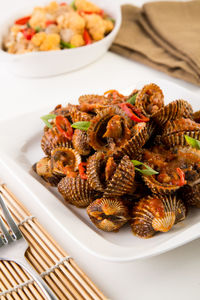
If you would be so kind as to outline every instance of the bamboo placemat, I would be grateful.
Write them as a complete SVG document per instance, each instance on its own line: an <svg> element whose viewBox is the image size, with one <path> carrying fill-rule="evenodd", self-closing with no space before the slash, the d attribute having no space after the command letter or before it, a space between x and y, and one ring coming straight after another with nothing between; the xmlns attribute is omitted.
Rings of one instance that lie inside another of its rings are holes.
<svg viewBox="0 0 200 300"><path fill-rule="evenodd" d="M77 265L75 262L56 242L41 225L36 218L31 215L30 213L10 191L6 185L0 185L0 192L4 195L7 205L10 210L13 217L18 225L29 245L29 247L26 253L26 257L29 262L43 278L49 286L54 292L58 299L63 300L67 299L74 300L84 299L89 300L105 300L107 299L102 293ZM29 300L43 300L45 299L39 287L23 269L15 263L13 262L0 261L0 300L18 300L22 299Z"/></svg>

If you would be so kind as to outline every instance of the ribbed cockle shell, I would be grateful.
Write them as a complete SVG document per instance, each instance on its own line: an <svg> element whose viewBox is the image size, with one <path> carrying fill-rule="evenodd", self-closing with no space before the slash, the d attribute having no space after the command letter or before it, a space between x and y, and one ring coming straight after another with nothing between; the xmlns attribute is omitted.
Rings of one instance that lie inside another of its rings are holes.
<svg viewBox="0 0 200 300"><path fill-rule="evenodd" d="M80 109L78 105L73 105L69 104L68 107L71 119L73 123L81 121L90 121L90 120L92 117L88 113L80 111Z"/></svg>
<svg viewBox="0 0 200 300"><path fill-rule="evenodd" d="M58 190L67 202L68 202L78 207L87 207L95 198L96 193L92 189L89 184L87 180L83 179L78 175L78 176L74 178L65 176L59 183L58 186Z"/></svg>
<svg viewBox="0 0 200 300"><path fill-rule="evenodd" d="M87 133L85 131L78 129L77 128L74 132L72 140L72 143L75 150L81 155L89 155L89 152L90 154L92 148L91 147L89 144L88 139Z"/></svg>
<svg viewBox="0 0 200 300"><path fill-rule="evenodd" d="M87 175L90 186L95 190L102 192L104 191L106 185L105 180L105 170L107 159L107 158L103 152L96 152L96 153L89 157L88 161L87 162Z"/></svg>
<svg viewBox="0 0 200 300"><path fill-rule="evenodd" d="M54 128L49 128L46 130L45 131L41 141L41 147L44 152L47 156L50 156L53 149L59 146L62 147L70 147L71 143L66 137L59 132L55 126L52 127Z"/></svg>
<svg viewBox="0 0 200 300"><path fill-rule="evenodd" d="M173 147L177 145L185 146L189 145L188 144L185 138L185 135L187 135L198 140L200 140L200 124L199 124L194 121L190 119L180 118L180 119L172 121L168 121L165 126L161 139L162 143L170 147Z"/></svg>
<svg viewBox="0 0 200 300"><path fill-rule="evenodd" d="M84 95L79 97L80 109L81 111L86 112L95 112L95 111L104 109L107 105L109 105L111 101L107 98L104 96L98 95L94 95L90 94L92 95Z"/></svg>
<svg viewBox="0 0 200 300"><path fill-rule="evenodd" d="M50 163L50 159L49 157L45 157L40 160L33 166L33 170L47 182L52 186L57 186L57 185L61 179L62 178L58 176L53 174L51 168Z"/></svg>
<svg viewBox="0 0 200 300"><path fill-rule="evenodd" d="M129 219L129 215L127 207L125 206L121 200L113 198L102 198L96 200L89 205L87 209L87 212L92 222L100 229L106 231L116 231L120 229Z"/></svg>
<svg viewBox="0 0 200 300"><path fill-rule="evenodd" d="M120 147L120 148L115 154L116 157L121 157L125 155L127 155L132 159L139 159L140 155L141 157L142 148L147 141L148 141L149 135L148 126L146 123L142 122L141 123L137 123L132 129L133 136L128 140L127 140L125 144Z"/></svg>
<svg viewBox="0 0 200 300"><path fill-rule="evenodd" d="M186 210L184 205L181 200L177 200L175 196L174 197L168 196L162 197L158 195L153 195L155 196L150 196L142 199L134 206L132 214L132 220L131 225L133 233L139 237L145 238L149 238L153 236L157 231L166 232L170 230L174 224L181 221L185 218L186 214Z"/></svg>
<svg viewBox="0 0 200 300"><path fill-rule="evenodd" d="M194 112L192 116L192 118L195 122L200 123L200 110L199 110L195 112Z"/></svg>
<svg viewBox="0 0 200 300"><path fill-rule="evenodd" d="M51 166L53 174L64 176L69 172L73 172L78 170L78 167L81 162L81 157L79 153L75 150L71 148L59 147L58 147L51 151Z"/></svg>
<svg viewBox="0 0 200 300"><path fill-rule="evenodd" d="M138 92L135 103L135 106L139 108L145 116L149 117L156 113L157 112L163 107L164 107L164 96L162 91L160 88L160 87L153 83L146 85Z"/></svg>
<svg viewBox="0 0 200 300"><path fill-rule="evenodd" d="M190 147L184 147L178 146L173 150L165 150L163 147L158 150L161 151L168 151L164 155L166 161L158 160L158 156L153 152L152 158L147 158L146 153L151 151L145 151L144 156L147 165L149 165L154 169L155 169L160 173L157 175L153 175L149 176L143 175L143 178L147 186L151 189L153 193L165 195L163 194L169 194L175 192L181 188L183 188L182 186L186 185L188 181L191 181L192 176L195 172L196 177L196 171L200 163L200 150L195 149ZM184 173L184 183L178 184L174 184L174 175L176 172L176 176L181 177L178 174L177 168L181 169ZM164 170L164 180L159 180L163 175ZM161 168L162 171L160 171L160 166Z"/></svg>
<svg viewBox="0 0 200 300"><path fill-rule="evenodd" d="M192 118L192 115L193 111L192 107L187 101L183 100L177 100L170 103L162 108L156 113L155 113L152 117L157 124L163 126L167 121L171 120L175 120L183 117L186 118Z"/></svg>
<svg viewBox="0 0 200 300"><path fill-rule="evenodd" d="M133 193L134 189L135 169L133 164L128 156L124 156L121 160L116 169L113 175L110 180L107 184L107 186L104 192L104 197L118 197L127 194Z"/></svg>
<svg viewBox="0 0 200 300"><path fill-rule="evenodd" d="M91 121L90 126L87 132L89 139L90 146L94 149L98 151L109 151L111 153L124 144L131 136L131 132L129 128L132 126L132 121L126 114L123 110L116 106L111 106L113 107L108 107L95 116ZM111 125L111 119L114 122ZM116 116L118 116L118 120L117 121ZM114 126L110 126L113 125L114 123ZM112 127L112 131L111 128Z"/></svg>

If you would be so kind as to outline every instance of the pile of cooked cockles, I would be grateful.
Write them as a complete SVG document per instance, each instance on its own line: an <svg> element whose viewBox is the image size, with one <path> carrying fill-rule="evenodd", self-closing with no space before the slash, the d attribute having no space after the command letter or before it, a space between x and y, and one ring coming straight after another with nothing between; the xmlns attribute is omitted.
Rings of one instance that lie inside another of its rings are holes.
<svg viewBox="0 0 200 300"><path fill-rule="evenodd" d="M95 226L104 231L118 231L124 224L129 223L134 234L143 238L150 238L157 232L167 232L177 223L185 219L190 206L200 207L200 111L194 113L191 105L187 101L180 99L165 105L163 93L159 86L153 83L145 85L141 90L135 90L127 97L114 90L107 91L102 95L84 95L79 97L79 104L75 105L69 104L65 106L59 105L49 114L41 118L46 124L40 146L46 155L32 167L50 186L56 186L66 202L81 208L86 208L89 217Z"/></svg>

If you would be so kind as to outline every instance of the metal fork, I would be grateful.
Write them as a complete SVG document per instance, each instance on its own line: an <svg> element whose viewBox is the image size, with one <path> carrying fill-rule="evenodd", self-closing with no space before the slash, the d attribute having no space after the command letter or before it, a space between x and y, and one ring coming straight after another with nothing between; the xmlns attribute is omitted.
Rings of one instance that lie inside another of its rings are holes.
<svg viewBox="0 0 200 300"><path fill-rule="evenodd" d="M0 215L0 227L3 234L0 238L0 260L11 261L15 262L25 269L37 283L48 300L57 300L56 296L53 293L47 285L35 270L31 266L25 258L24 255L28 247L28 243L27 243L17 225L13 219L3 199L3 196L0 192L0 204L6 221L10 227L11 233L7 230L3 219Z"/></svg>

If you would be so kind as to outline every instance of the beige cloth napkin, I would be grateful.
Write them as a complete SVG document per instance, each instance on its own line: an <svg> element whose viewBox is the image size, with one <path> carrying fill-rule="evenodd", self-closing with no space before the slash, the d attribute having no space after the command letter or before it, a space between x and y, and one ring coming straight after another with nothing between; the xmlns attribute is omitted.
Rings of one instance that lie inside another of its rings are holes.
<svg viewBox="0 0 200 300"><path fill-rule="evenodd" d="M200 85L200 0L184 2L153 2L144 4L141 9L131 5L126 5L122 6L122 25L118 35L111 48L111 51L148 65L153 67L170 75L198 85Z"/></svg>

